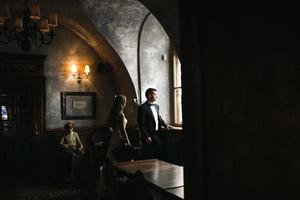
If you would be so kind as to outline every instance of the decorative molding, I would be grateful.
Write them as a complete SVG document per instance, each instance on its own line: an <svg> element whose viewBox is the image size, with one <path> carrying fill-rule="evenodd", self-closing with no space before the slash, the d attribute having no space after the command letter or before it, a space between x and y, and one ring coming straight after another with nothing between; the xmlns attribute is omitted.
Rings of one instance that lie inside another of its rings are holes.
<svg viewBox="0 0 300 200"><path fill-rule="evenodd" d="M0 73L14 74L31 75L43 75L44 69L44 61L46 57L45 55L36 55L20 54L4 53L0 53L0 61L1 59L0 68Z"/></svg>

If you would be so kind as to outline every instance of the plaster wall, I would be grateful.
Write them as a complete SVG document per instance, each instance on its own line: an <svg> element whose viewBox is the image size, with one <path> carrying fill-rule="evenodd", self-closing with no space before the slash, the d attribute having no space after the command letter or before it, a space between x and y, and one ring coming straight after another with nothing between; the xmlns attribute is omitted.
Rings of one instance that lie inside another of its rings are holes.
<svg viewBox="0 0 300 200"><path fill-rule="evenodd" d="M104 125L111 105L113 96L116 92L114 83L112 80L112 75L108 69L105 69L102 73L98 73L95 66L103 60L95 53L93 49L82 40L66 28L59 26L55 31L56 35L55 39L51 45L38 48L33 47L29 54L34 54L47 55L44 65L44 72L46 80L46 86L45 90L46 96L46 129L53 129L62 128L66 121L61 119L61 113L60 92L64 91L83 92L97 92L97 116L95 120L73 120L77 127L87 127ZM83 79L81 84L78 84L74 79L70 71L70 64L74 63L77 64L79 70L83 70L84 64L90 64L91 73L88 79ZM1 52L14 53L25 53L18 48L15 42L13 42L8 45L0 45Z"/></svg>
<svg viewBox="0 0 300 200"><path fill-rule="evenodd" d="M169 84L171 80L170 75L170 71L169 67L170 63L168 58L169 56L170 43L168 37L166 33L157 20L152 14L147 19L143 27L141 35L140 44L141 48L140 55L141 86L142 98L142 102L146 101L145 92L147 88L152 87L158 89L158 98L157 102L160 106L160 114L164 118L168 124L170 121L170 91Z"/></svg>
<svg viewBox="0 0 300 200"><path fill-rule="evenodd" d="M137 94L141 93L142 95L138 97L142 103L145 100L144 93L148 87L154 87L158 89L160 95L158 103L161 105L161 113L167 122L170 122L170 91L169 58L168 60L170 44L169 37L156 18L151 14L143 26L143 23L150 11L140 3L138 1L128 0L122 1L118 0L112 1L107 0L101 1L85 0L87 1L82 2L85 12L89 18L118 54L124 63L129 73L135 88ZM140 52L138 52L139 39L138 35L141 30L140 45ZM166 56L167 60L163 61L162 59L162 55ZM138 56L140 56L140 67L138 61ZM139 76L138 68L141 70ZM140 75L140 85L139 82L139 77Z"/></svg>
<svg viewBox="0 0 300 200"><path fill-rule="evenodd" d="M152 22L146 23L142 32L140 53L138 53L138 34L142 27L142 22L149 13L149 10L138 1L130 0L110 0L96 1L92 0L76 1L55 1L51 2L40 0L46 5L56 8L59 13L59 17L64 14L68 16L68 20L59 19L59 23L65 23L72 24L75 34L70 31L62 30L61 24L58 29L57 35L54 41L50 46L31 50L30 54L41 54L48 55L45 66L47 96L46 97L51 103L47 105L47 128L55 128L62 125L63 121L58 123L60 116L58 112L59 107L54 103L59 99L58 94L58 90L64 91L68 90L79 91L99 91L100 99L98 103L104 99L112 97L114 94L123 90L124 81L131 81L126 79L118 79L114 80L117 74L123 74L119 69L115 68L113 73L106 74L111 80L112 84L107 85L93 80L85 81L79 86L73 82L64 68L71 63L66 63L77 56L78 60L95 64L102 61L106 62L112 59L108 56L104 56L103 52L98 50L102 48L96 45L90 37L86 42L84 33L89 30L77 23L88 24L88 26L94 26L111 46L120 59L124 64L131 78L136 94L143 93L138 98L143 102L145 87L156 86L160 93L159 102L161 109L161 113L167 122L169 121L170 111L169 75L167 67L168 61L161 61L161 55L168 55L169 50L166 46L169 41L168 37L157 20L152 16ZM132 102L134 95L130 94L127 112L130 124L136 124L135 118L136 114L136 106ZM1 46L1 51L5 52L24 53L13 44ZM86 120L82 122L78 122L80 126L86 126L95 125L102 122L92 122ZM102 112L106 113L110 103L104 103L105 109L99 108ZM140 67L137 62L139 54L141 57L141 61ZM69 6L74 12L64 9ZM138 68L142 68L141 75L138 72ZM110 68L108 67L105 73L109 73ZM97 38L97 33L93 32L94 37ZM99 80L104 81L102 76L101 74ZM139 75L142 83L138 83ZM151 52L150 56L146 52ZM129 90L126 87L124 91ZM10 0L11 3L16 1ZM75 36L76 33L80 38ZM154 43L159 40L158 44ZM111 99L110 99L106 101L111 102ZM103 55L103 58L98 57ZM53 109L57 111L52 112Z"/></svg>
<svg viewBox="0 0 300 200"><path fill-rule="evenodd" d="M132 80L135 87L136 93L138 93L137 55L138 34L142 21L149 11L141 4L137 1L133 0L106 0L98 1L90 0L86 0L82 2L86 14L92 22L98 29L101 33L107 40L117 53L120 57L124 63L130 75Z"/></svg>
<svg viewBox="0 0 300 200"><path fill-rule="evenodd" d="M63 125L66 121L61 119L60 92L64 91L95 92L97 93L97 117L93 120L73 120L77 126L82 127L100 126L106 124L106 118L108 114L115 91L115 87L112 79L112 75L106 68L101 74L97 70L97 64L102 62L100 57L94 52L92 48L79 38L66 29L61 29L57 33L57 37L55 41L48 50L48 57L45 64L46 88L46 110L47 128L54 128L63 127ZM70 65L73 63L77 64L78 70L83 71L85 63L90 65L91 73L88 79L83 78L82 82L79 85L70 72Z"/></svg>

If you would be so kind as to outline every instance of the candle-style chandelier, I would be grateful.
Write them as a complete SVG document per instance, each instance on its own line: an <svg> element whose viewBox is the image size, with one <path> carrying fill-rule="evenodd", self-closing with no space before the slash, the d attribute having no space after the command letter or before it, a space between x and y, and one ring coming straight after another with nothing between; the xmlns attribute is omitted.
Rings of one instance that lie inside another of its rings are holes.
<svg viewBox="0 0 300 200"><path fill-rule="evenodd" d="M18 46L24 51L30 51L33 45L37 47L42 47L43 45L47 45L51 43L55 35L54 29L57 25L57 13L50 13L48 18L42 17L41 16L40 6L36 3L32 3L30 8L28 4L28 0L24 0L24 8L23 12L21 16L14 16L18 14L16 14L12 17L10 11L15 11L15 9L11 9L7 3L0 3L0 43L4 44L8 44L13 41L16 41Z"/></svg>

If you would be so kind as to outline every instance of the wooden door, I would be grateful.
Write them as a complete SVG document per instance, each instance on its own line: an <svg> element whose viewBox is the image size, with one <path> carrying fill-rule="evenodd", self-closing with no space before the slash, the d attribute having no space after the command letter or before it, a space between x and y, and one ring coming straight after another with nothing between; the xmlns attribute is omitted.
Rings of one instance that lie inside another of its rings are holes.
<svg viewBox="0 0 300 200"><path fill-rule="evenodd" d="M40 167L44 128L44 83L45 81L43 76L32 75L32 72L28 72L20 73L20 71L29 65L33 66L33 61L30 59L24 59L20 61L16 60L9 61L12 63L18 63L19 68L13 68L18 72L11 71L7 72L7 64L0 63L0 73L1 71L1 66L5 66L5 72L8 75L0 80L0 105L1 109L0 122L0 180L33 180L37 179L39 175Z"/></svg>

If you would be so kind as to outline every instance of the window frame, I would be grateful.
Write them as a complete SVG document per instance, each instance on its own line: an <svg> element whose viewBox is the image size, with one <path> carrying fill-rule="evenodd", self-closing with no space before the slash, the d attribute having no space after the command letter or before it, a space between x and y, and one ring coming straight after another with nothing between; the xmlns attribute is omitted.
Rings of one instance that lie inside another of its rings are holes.
<svg viewBox="0 0 300 200"><path fill-rule="evenodd" d="M182 120L180 124L176 120L176 114L175 110L176 105L175 92L178 88L179 89L181 90L181 116L182 114L182 83L180 80L180 85L178 86L175 85L176 81L175 79L176 73L176 64L175 60L179 61L179 65L178 69L180 70L180 74L182 73L181 68L181 64L179 59L174 49L171 51L170 62L171 69L170 73L172 74L171 85L170 84L171 95L171 104L170 102L171 108L171 113L172 119L171 121L173 126L178 127L182 127ZM182 78L180 77L179 77L180 79ZM182 119L182 115L181 118Z"/></svg>

